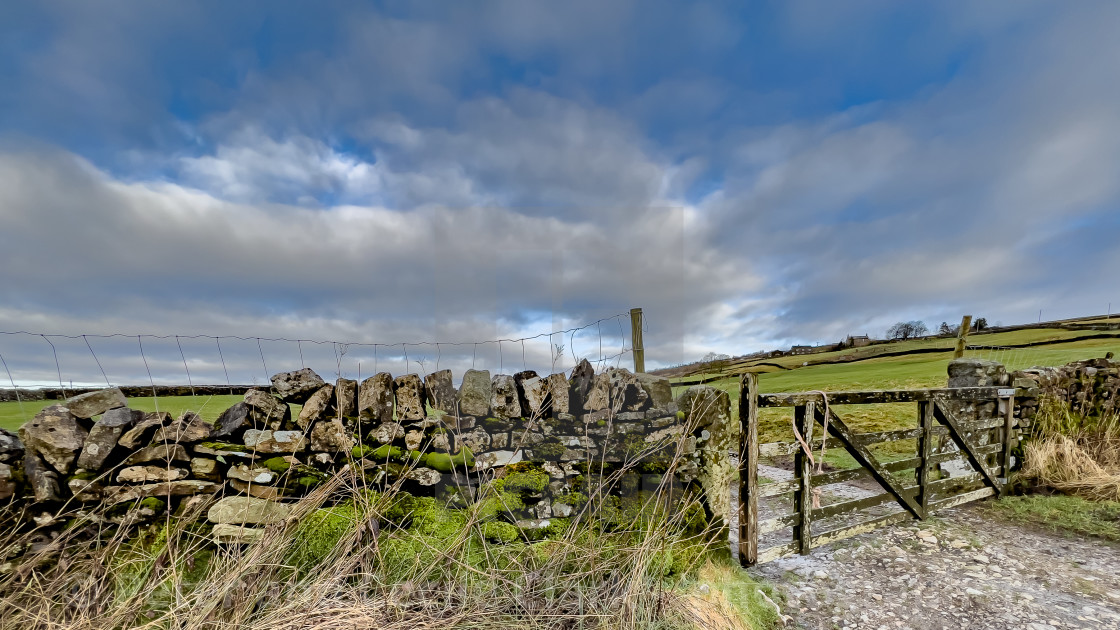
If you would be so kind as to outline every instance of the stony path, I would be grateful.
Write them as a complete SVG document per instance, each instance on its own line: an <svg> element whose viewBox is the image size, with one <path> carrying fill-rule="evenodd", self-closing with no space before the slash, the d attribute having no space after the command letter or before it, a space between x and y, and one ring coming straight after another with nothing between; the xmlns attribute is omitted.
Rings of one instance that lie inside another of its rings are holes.
<svg viewBox="0 0 1120 630"><path fill-rule="evenodd" d="M811 555L781 559L750 570L778 587L783 614L789 617L786 627L812 629L943 629L1044 630L1078 628L1120 629L1120 546L1094 539L1069 538L994 519L982 506L972 505L942 512L929 521L886 528L814 550Z"/></svg>

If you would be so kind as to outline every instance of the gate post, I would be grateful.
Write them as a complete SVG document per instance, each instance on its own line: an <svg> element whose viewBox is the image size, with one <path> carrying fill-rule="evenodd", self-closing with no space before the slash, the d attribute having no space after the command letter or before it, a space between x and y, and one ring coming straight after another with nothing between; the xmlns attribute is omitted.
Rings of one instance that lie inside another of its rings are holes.
<svg viewBox="0 0 1120 630"><path fill-rule="evenodd" d="M794 509L800 518L793 528L793 539L801 555L809 555L811 548L811 513L813 509L811 481L812 469L810 462L810 454L806 452L804 448L799 448L795 453L794 470L800 484L794 493ZM809 402L795 407L795 421L797 428L810 448L812 447L811 435L816 407L814 402Z"/></svg>
<svg viewBox="0 0 1120 630"><path fill-rule="evenodd" d="M631 338L635 373L645 373L644 356L644 346L642 334L643 323L642 308L631 308L630 312L632 328Z"/></svg>
<svg viewBox="0 0 1120 630"><path fill-rule="evenodd" d="M1015 397L1013 393L1007 399L1004 422L1003 437L1002 462L1004 483L1002 487L999 496L1005 496L1010 482L1012 441L1013 437L1014 411Z"/></svg>
<svg viewBox="0 0 1120 630"><path fill-rule="evenodd" d="M930 465L929 461L932 450L932 433L934 414L932 401L919 401L918 406L919 422L921 431L918 445L920 462L917 476L919 507L923 520L927 516L929 497L928 487L929 483Z"/></svg>
<svg viewBox="0 0 1120 630"><path fill-rule="evenodd" d="M758 379L755 373L743 373L740 378L739 421L740 425L739 464L739 512L738 553L741 566L745 567L755 565L758 557L758 487L757 470L759 454L757 408L758 390Z"/></svg>

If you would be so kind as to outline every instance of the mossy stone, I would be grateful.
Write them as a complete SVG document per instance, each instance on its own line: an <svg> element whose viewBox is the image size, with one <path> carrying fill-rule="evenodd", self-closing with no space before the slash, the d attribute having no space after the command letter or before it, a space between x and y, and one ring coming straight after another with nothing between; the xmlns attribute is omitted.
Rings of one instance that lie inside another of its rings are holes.
<svg viewBox="0 0 1120 630"><path fill-rule="evenodd" d="M469 448L463 447L460 453L453 455L435 452L429 453L423 457L423 465L443 473L451 473L455 467L470 469L475 465L475 459L473 454Z"/></svg>
<svg viewBox="0 0 1120 630"><path fill-rule="evenodd" d="M540 468L530 463L521 462L507 467L505 475L501 478L503 491L526 495L539 494L547 487L550 480L549 474Z"/></svg>
<svg viewBox="0 0 1120 630"><path fill-rule="evenodd" d="M281 474L287 471L294 465L284 457L280 456L267 459L260 463L269 470L275 473Z"/></svg>
<svg viewBox="0 0 1120 630"><path fill-rule="evenodd" d="M481 529L482 536L489 542L507 544L512 543L520 539L520 533L517 527L509 523L501 521L490 521L482 524Z"/></svg>
<svg viewBox="0 0 1120 630"><path fill-rule="evenodd" d="M532 446L533 461L552 461L559 460L563 455L567 449L565 445L559 438L553 437L549 437Z"/></svg>
<svg viewBox="0 0 1120 630"><path fill-rule="evenodd" d="M149 497L142 499L139 503L139 507L149 509L157 514L162 513L166 506L165 501L155 497Z"/></svg>
<svg viewBox="0 0 1120 630"><path fill-rule="evenodd" d="M206 442L201 442L199 446L214 450L236 452L247 452L250 450L245 445L222 442L217 442L210 441Z"/></svg>
<svg viewBox="0 0 1120 630"><path fill-rule="evenodd" d="M400 461L404 459L404 451L400 447L389 445L382 445L372 451L371 455L373 459L384 461Z"/></svg>
<svg viewBox="0 0 1120 630"><path fill-rule="evenodd" d="M304 571L312 569L327 559L343 538L354 530L361 516L353 502L347 502L331 507L318 509L307 514L299 523L288 554L288 562Z"/></svg>

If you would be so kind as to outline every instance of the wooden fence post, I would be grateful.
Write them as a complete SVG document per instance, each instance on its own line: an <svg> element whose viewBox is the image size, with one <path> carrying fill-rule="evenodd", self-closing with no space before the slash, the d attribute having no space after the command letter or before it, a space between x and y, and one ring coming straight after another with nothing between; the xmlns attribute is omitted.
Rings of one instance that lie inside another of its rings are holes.
<svg viewBox="0 0 1120 630"><path fill-rule="evenodd" d="M643 320L641 308L632 308L630 311L632 330L632 347L635 373L645 373L644 358L644 348L642 334L642 328Z"/></svg>
<svg viewBox="0 0 1120 630"><path fill-rule="evenodd" d="M794 469L799 481L798 487L794 494L794 505L795 511L800 517L799 521L793 528L793 537L799 553L803 555L809 555L811 547L811 523L812 501L811 476L812 470L809 455L803 448L798 448L795 456ZM809 402L795 407L795 422L798 430L811 449L810 432L814 422L815 403Z"/></svg>
<svg viewBox="0 0 1120 630"><path fill-rule="evenodd" d="M1012 441L1013 439L1014 409L1015 399L1014 395L1007 397L1003 437L1003 443L1002 460L1004 484L1001 488L1000 496L1004 496L1007 491L1010 479Z"/></svg>
<svg viewBox="0 0 1120 630"><path fill-rule="evenodd" d="M745 567L754 565L758 558L758 487L757 470L759 454L757 408L758 386L757 374L751 373L743 373L740 378L739 420L740 424L739 468L739 529L738 548L740 564Z"/></svg>
<svg viewBox="0 0 1120 630"><path fill-rule="evenodd" d="M920 460L917 478L920 513L923 519L928 515L929 494L928 489L930 470L929 460L931 455L933 434L932 432L934 416L931 401L919 401L918 406L919 421L921 431L918 444L918 453Z"/></svg>
<svg viewBox="0 0 1120 630"><path fill-rule="evenodd" d="M965 315L962 319L958 332L958 336L956 346L954 353L954 358L962 358L966 347L966 339L968 335L972 319L972 315Z"/></svg>

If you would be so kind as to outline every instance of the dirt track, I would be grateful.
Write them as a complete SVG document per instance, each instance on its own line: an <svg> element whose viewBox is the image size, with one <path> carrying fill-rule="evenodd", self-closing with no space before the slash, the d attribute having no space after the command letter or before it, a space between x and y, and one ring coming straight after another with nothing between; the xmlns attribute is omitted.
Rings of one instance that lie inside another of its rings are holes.
<svg viewBox="0 0 1120 630"><path fill-rule="evenodd" d="M1066 537L995 519L979 504L943 511L929 521L890 527L814 550L811 555L784 558L750 570L778 587L783 615L790 617L786 627L814 629L866 628L871 629L1013 629L1120 628L1120 546L1098 540Z"/></svg>

